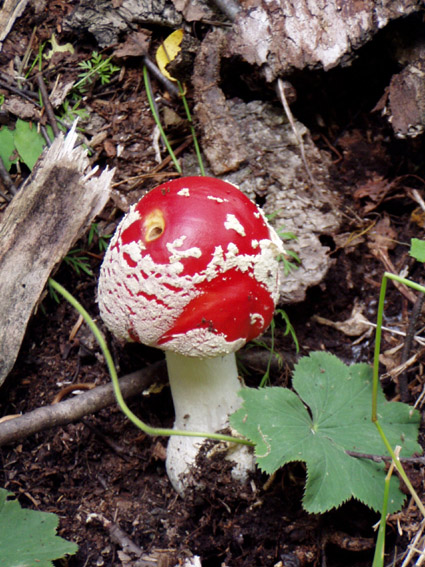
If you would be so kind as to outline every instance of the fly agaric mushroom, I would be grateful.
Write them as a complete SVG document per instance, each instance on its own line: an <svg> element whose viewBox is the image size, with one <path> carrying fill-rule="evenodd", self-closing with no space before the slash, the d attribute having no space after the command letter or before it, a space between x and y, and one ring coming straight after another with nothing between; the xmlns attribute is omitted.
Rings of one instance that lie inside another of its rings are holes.
<svg viewBox="0 0 425 567"><path fill-rule="evenodd" d="M119 338L135 341L165 350L170 385L175 409L175 429L213 433L228 427L228 416L240 407L241 401L237 394L241 387L234 353L247 342L259 336L271 322L279 291L277 256L283 253L282 242L257 206L236 187L221 180L205 177L185 177L167 182L150 191L133 207L120 223L105 255L99 278L98 299L101 316L109 330ZM190 483L190 474L203 440L197 437L172 436L168 443L166 467L172 485L181 495ZM253 457L248 447L239 445L238 450L228 457L235 462L234 476L244 479L253 467Z"/></svg>

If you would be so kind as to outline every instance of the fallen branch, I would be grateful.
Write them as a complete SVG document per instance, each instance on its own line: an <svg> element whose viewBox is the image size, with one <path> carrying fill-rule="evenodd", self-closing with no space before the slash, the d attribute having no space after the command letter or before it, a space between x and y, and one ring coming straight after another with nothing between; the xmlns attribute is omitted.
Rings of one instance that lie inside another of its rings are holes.
<svg viewBox="0 0 425 567"><path fill-rule="evenodd" d="M76 397L54 404L39 408L21 416L0 423L0 446L19 441L31 435L51 428L65 425L79 420L85 416L94 413L114 404L116 400L114 394L112 383L108 383L81 394ZM140 393L147 389L153 382L166 383L165 363L161 361L153 364L143 370L138 371L125 376L120 379L120 387L123 397L128 398Z"/></svg>
<svg viewBox="0 0 425 567"><path fill-rule="evenodd" d="M0 223L0 295L2 302L0 313L0 386L13 367L30 317L39 300L52 271L62 260L76 240L81 237L108 201L113 171L106 169L99 176L95 176L96 169L92 169L84 149L74 147L77 139L75 125L65 139L61 133L38 162L30 176L8 206Z"/></svg>

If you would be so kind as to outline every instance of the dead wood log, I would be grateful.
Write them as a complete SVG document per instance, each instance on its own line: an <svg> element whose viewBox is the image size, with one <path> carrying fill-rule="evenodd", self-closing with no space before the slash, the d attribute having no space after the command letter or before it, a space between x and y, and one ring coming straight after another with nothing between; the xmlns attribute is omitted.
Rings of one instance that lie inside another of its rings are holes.
<svg viewBox="0 0 425 567"><path fill-rule="evenodd" d="M160 25L173 28L181 27L182 21L181 16L170 2L166 0L122 0L118 2L112 2L108 0L81 0L71 14L64 19L63 26L65 31L78 33L88 32L92 34L101 48L117 43L121 34L140 25Z"/></svg>
<svg viewBox="0 0 425 567"><path fill-rule="evenodd" d="M219 76L221 57L221 52L225 43L225 35L223 31L218 29L209 33L203 42L196 58L192 80L194 88L195 112L202 129L202 148L211 166L214 175L219 175L237 169L246 158L247 154L235 120L231 116L225 96L219 85Z"/></svg>
<svg viewBox="0 0 425 567"><path fill-rule="evenodd" d="M0 423L0 447L23 440L30 435L55 427L66 425L79 420L87 415L92 414L112 405L116 402L112 383L108 383L74 397L58 403L38 408L21 416ZM120 379L120 388L124 398L129 398L146 390L153 382L160 383L166 383L165 363L160 361L144 369L125 376Z"/></svg>
<svg viewBox="0 0 425 567"><path fill-rule="evenodd" d="M109 198L113 171L106 169L99 177L94 177L95 169L90 169L86 152L81 148L74 148L77 136L74 127L65 139L62 134L57 138L36 165L32 173L6 210L0 225L0 386L4 381L14 364L30 317L41 295L53 268L61 261L75 241L82 236L96 215L102 210Z"/></svg>
<svg viewBox="0 0 425 567"><path fill-rule="evenodd" d="M349 63L355 55L355 51L368 41L391 21L423 10L423 0L327 0L312 0L300 2L299 0L249 0L237 15L229 39L229 54L239 55L248 62L263 67L267 80L271 81L279 76L286 75L295 69L320 68L327 70L340 64Z"/></svg>
<svg viewBox="0 0 425 567"><path fill-rule="evenodd" d="M0 11L0 52L2 49L3 41L7 36L11 29L16 19L21 16L25 8L28 3L28 0L5 0L2 7Z"/></svg>

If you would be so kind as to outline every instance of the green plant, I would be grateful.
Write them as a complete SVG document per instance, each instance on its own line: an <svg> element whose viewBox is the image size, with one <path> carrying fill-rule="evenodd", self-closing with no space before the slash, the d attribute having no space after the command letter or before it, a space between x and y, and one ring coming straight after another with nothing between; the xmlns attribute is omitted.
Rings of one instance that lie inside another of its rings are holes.
<svg viewBox="0 0 425 567"><path fill-rule="evenodd" d="M160 133L162 139L172 161L178 173L182 175L182 170L180 165L172 149L161 123L154 100L151 85L148 71L146 65L143 68L144 83L151 112Z"/></svg>
<svg viewBox="0 0 425 567"><path fill-rule="evenodd" d="M293 390L277 387L257 389L243 389L240 393L244 401L242 408L231 417L231 424L238 432L254 442L258 466L269 475L287 463L294 461L304 461L307 467L307 479L303 502L304 509L312 513L323 513L354 497L377 511L381 508L383 500L385 474L385 465L369 459L359 458L350 453L381 454L382 440L370 418L370 404L372 392L372 368L365 364L355 364L349 367L333 355L323 352L316 352L300 359L293 373ZM383 425L392 444L403 445L403 453L410 455L421 450L416 441L420 417L417 411L404 404L386 401L382 391L378 390L379 411ZM394 478L390 491L390 511L401 508L404 498Z"/></svg>
<svg viewBox="0 0 425 567"><path fill-rule="evenodd" d="M425 294L425 287L385 271L382 281L379 299L373 367L358 363L348 368L335 357L326 353L311 353L310 357L301 359L294 372L293 387L298 394L283 388L268 388L261 390L241 390L244 406L231 417L231 424L241 433L256 443L256 455L260 467L270 473L289 461L304 461L307 466L307 480L303 505L309 511L322 512L339 505L349 498L357 498L373 509L381 509L381 518L372 567L384 567L386 514L400 508L404 499L392 474L395 467L424 518L425 508L413 487L400 461L399 453L402 449L404 456L422 452L417 440L420 417L417 411L404 404L386 401L379 383L379 358L387 281L393 280ZM425 242L413 238L409 254L419 261L425 261ZM382 442L393 460L387 475L384 469L384 459L380 457Z"/></svg>
<svg viewBox="0 0 425 567"><path fill-rule="evenodd" d="M46 141L35 124L18 119L14 129L3 126L0 130L0 156L8 172L12 165L19 161L23 162L31 171L46 146ZM54 138L52 129L49 125L46 129L51 140Z"/></svg>
<svg viewBox="0 0 425 567"><path fill-rule="evenodd" d="M301 261L298 255L295 251L291 250L285 250L286 254L278 257L279 261L283 263L284 269L284 275L286 276L292 271L298 269L299 265ZM297 240L298 238L293 232L284 230L286 228L282 226L276 230L277 234L283 241L288 240ZM274 212L266 215L267 220L271 221L278 215L278 211Z"/></svg>
<svg viewBox="0 0 425 567"><path fill-rule="evenodd" d="M286 276L292 271L297 270L301 261L297 253L291 249L287 249L285 255L279 256L279 261L281 261L283 265L284 269L284 275ZM297 240L298 237L292 232L285 231L283 227L276 231L279 236L283 241L288 240Z"/></svg>
<svg viewBox="0 0 425 567"><path fill-rule="evenodd" d="M73 121L77 118L83 121L87 121L90 115L88 111L84 108L79 108L79 107L83 99L79 96L73 95L73 100L69 101L67 98L62 105L61 110L61 115L60 117L61 121L75 122Z"/></svg>
<svg viewBox="0 0 425 567"><path fill-rule="evenodd" d="M165 39L158 49L156 55L158 65L161 73L168 79L177 83L179 94L181 98L190 130L201 175L205 177L205 170L200 149L189 106L185 95L186 90L183 84L179 81L171 76L166 69L166 65L175 58L180 49L180 44L183 37L183 30L176 30ZM162 139L178 173L182 174L181 167L172 149L166 134L162 126L154 100L148 70L145 64L143 70L144 82L150 108L156 124L159 130Z"/></svg>
<svg viewBox="0 0 425 567"><path fill-rule="evenodd" d="M90 247L97 238L98 247L100 252L104 252L107 248L109 239L113 236L110 234L105 235L100 233L99 228L99 224L93 222L89 230L88 237L88 244Z"/></svg>
<svg viewBox="0 0 425 567"><path fill-rule="evenodd" d="M93 272L91 269L88 256L84 255L84 251L80 248L75 248L77 249L70 250L64 258L64 262L68 265L80 276L83 272L89 276L93 276Z"/></svg>
<svg viewBox="0 0 425 567"><path fill-rule="evenodd" d="M283 320L285 327L284 336L290 334L295 345L297 354L299 351L299 345L295 330L289 319L287 313L281 309L275 309L275 315L270 325L270 332L271 336L270 345L260 338L253 341L254 344L267 350L270 354L266 370L263 376L259 386L261 388L270 383L270 374L271 364L274 356L277 360L280 368L283 364L283 360L281 355L274 350L275 341L276 316L280 316Z"/></svg>
<svg viewBox="0 0 425 567"><path fill-rule="evenodd" d="M88 60L80 62L78 66L84 71L79 74L80 80L72 87L83 92L96 81L99 79L102 85L108 84L111 81L112 75L119 71L119 67L111 63L111 57L105 59L103 56L96 51L93 51L91 58Z"/></svg>
<svg viewBox="0 0 425 567"><path fill-rule="evenodd" d="M53 567L52 561L62 558L66 555L74 555L78 549L77 545L56 535L59 519L56 514L37 511L22 508L17 500L11 499L12 493L0 487L0 567Z"/></svg>

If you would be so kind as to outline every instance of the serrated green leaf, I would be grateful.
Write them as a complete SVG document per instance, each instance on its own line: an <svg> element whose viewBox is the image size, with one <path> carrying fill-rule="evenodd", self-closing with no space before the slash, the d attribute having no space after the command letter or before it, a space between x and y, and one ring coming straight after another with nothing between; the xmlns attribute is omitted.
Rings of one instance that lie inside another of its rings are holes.
<svg viewBox="0 0 425 567"><path fill-rule="evenodd" d="M244 401L242 408L230 417L230 422L233 427L256 444L256 454L258 466L267 473L272 473L289 462L298 461L305 462L307 467L307 479L303 501L304 508L311 513L322 513L340 505L351 498L356 498L375 510L380 510L383 500L385 476L385 466L368 459L360 459L348 455L347 451L379 455L385 454L385 447L375 426L371 421L372 369L366 363L347 366L336 357L328 353L316 352L300 360L294 369L293 388L298 394L284 388L243 389L240 393ZM386 401L383 391L378 391L378 411L380 423L391 445L402 445L402 456L409 456L416 452L422 452L417 440L420 415L407 404ZM404 499L396 479L392 479L388 510L393 513L402 506Z"/></svg>
<svg viewBox="0 0 425 567"><path fill-rule="evenodd" d="M409 252L410 256L411 256L420 262L425 262L425 241L416 238L412 238L411 240L411 244Z"/></svg>
<svg viewBox="0 0 425 567"><path fill-rule="evenodd" d="M9 128L3 127L0 130L0 158L3 162L7 171L9 171L13 163L17 161L17 159L13 159L13 153L15 149L14 138L13 132Z"/></svg>
<svg viewBox="0 0 425 567"><path fill-rule="evenodd" d="M31 124L18 118L14 132L14 144L19 154L20 158L27 166L31 171L41 154L46 144L42 135L38 132L35 124Z"/></svg>
<svg viewBox="0 0 425 567"><path fill-rule="evenodd" d="M56 531L59 520L55 514L20 508L19 501L6 499L12 494L0 487L0 567L48 567L52 567L52 561L61 558L67 554L72 555L76 553L78 546L56 535Z"/></svg>

